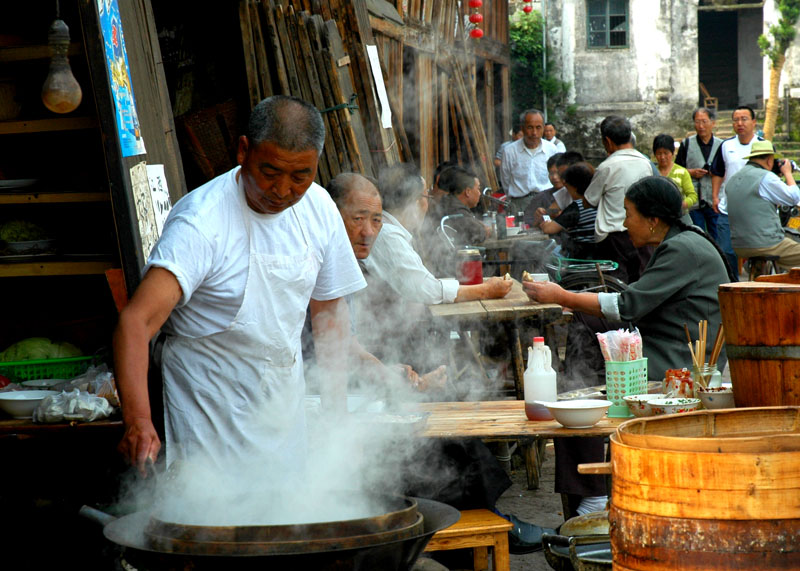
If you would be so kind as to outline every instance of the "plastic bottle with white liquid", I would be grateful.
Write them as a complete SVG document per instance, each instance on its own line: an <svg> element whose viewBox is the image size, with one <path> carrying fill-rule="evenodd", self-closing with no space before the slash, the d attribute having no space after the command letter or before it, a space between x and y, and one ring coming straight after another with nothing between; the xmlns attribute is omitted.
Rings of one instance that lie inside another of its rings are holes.
<svg viewBox="0 0 800 571"><path fill-rule="evenodd" d="M533 346L528 348L528 361L527 368L524 374L524 394L526 415L529 420L552 420L553 418L548 409L544 406L533 402L538 401L556 402L557 398L557 381L556 373L552 367L551 354L550 348L544 344L544 337L534 337Z"/></svg>

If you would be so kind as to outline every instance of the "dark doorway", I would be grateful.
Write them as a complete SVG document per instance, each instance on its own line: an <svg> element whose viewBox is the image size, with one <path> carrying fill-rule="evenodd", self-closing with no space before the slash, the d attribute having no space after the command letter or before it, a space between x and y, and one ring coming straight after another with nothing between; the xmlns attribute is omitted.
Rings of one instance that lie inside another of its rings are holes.
<svg viewBox="0 0 800 571"><path fill-rule="evenodd" d="M718 98L720 109L732 109L738 106L738 13L734 11L721 12L701 11L698 15L698 49L699 81L704 85L711 96ZM703 105L702 90L699 96L699 104Z"/></svg>

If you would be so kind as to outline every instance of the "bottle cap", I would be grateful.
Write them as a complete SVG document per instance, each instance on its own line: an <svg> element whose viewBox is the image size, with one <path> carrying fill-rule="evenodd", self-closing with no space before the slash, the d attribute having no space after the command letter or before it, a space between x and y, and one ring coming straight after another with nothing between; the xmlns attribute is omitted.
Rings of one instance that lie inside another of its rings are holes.
<svg viewBox="0 0 800 571"><path fill-rule="evenodd" d="M539 337L534 337L533 340L534 345L543 345L544 343L544 337L543 337L537 336Z"/></svg>

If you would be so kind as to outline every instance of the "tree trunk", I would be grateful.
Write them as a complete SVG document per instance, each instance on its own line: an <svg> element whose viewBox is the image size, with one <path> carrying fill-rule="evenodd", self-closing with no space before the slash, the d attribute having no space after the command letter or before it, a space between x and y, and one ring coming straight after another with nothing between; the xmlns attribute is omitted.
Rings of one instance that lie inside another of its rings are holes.
<svg viewBox="0 0 800 571"><path fill-rule="evenodd" d="M765 139L772 141L774 136L776 121L779 109L779 89L780 79L786 56L782 54L777 61L770 69L770 81L769 96L766 107L766 111L763 129Z"/></svg>

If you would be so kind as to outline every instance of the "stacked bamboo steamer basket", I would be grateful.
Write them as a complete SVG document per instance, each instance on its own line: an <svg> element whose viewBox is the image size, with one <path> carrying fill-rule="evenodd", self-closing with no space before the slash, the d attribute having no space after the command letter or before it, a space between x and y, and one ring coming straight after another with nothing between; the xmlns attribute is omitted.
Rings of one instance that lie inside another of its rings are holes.
<svg viewBox="0 0 800 571"><path fill-rule="evenodd" d="M684 569L703 571L714 569L800 569L800 407L770 407L766 408L713 410L685 414L635 419L622 424L611 437L612 494L609 517L614 569L627 570Z"/></svg>

